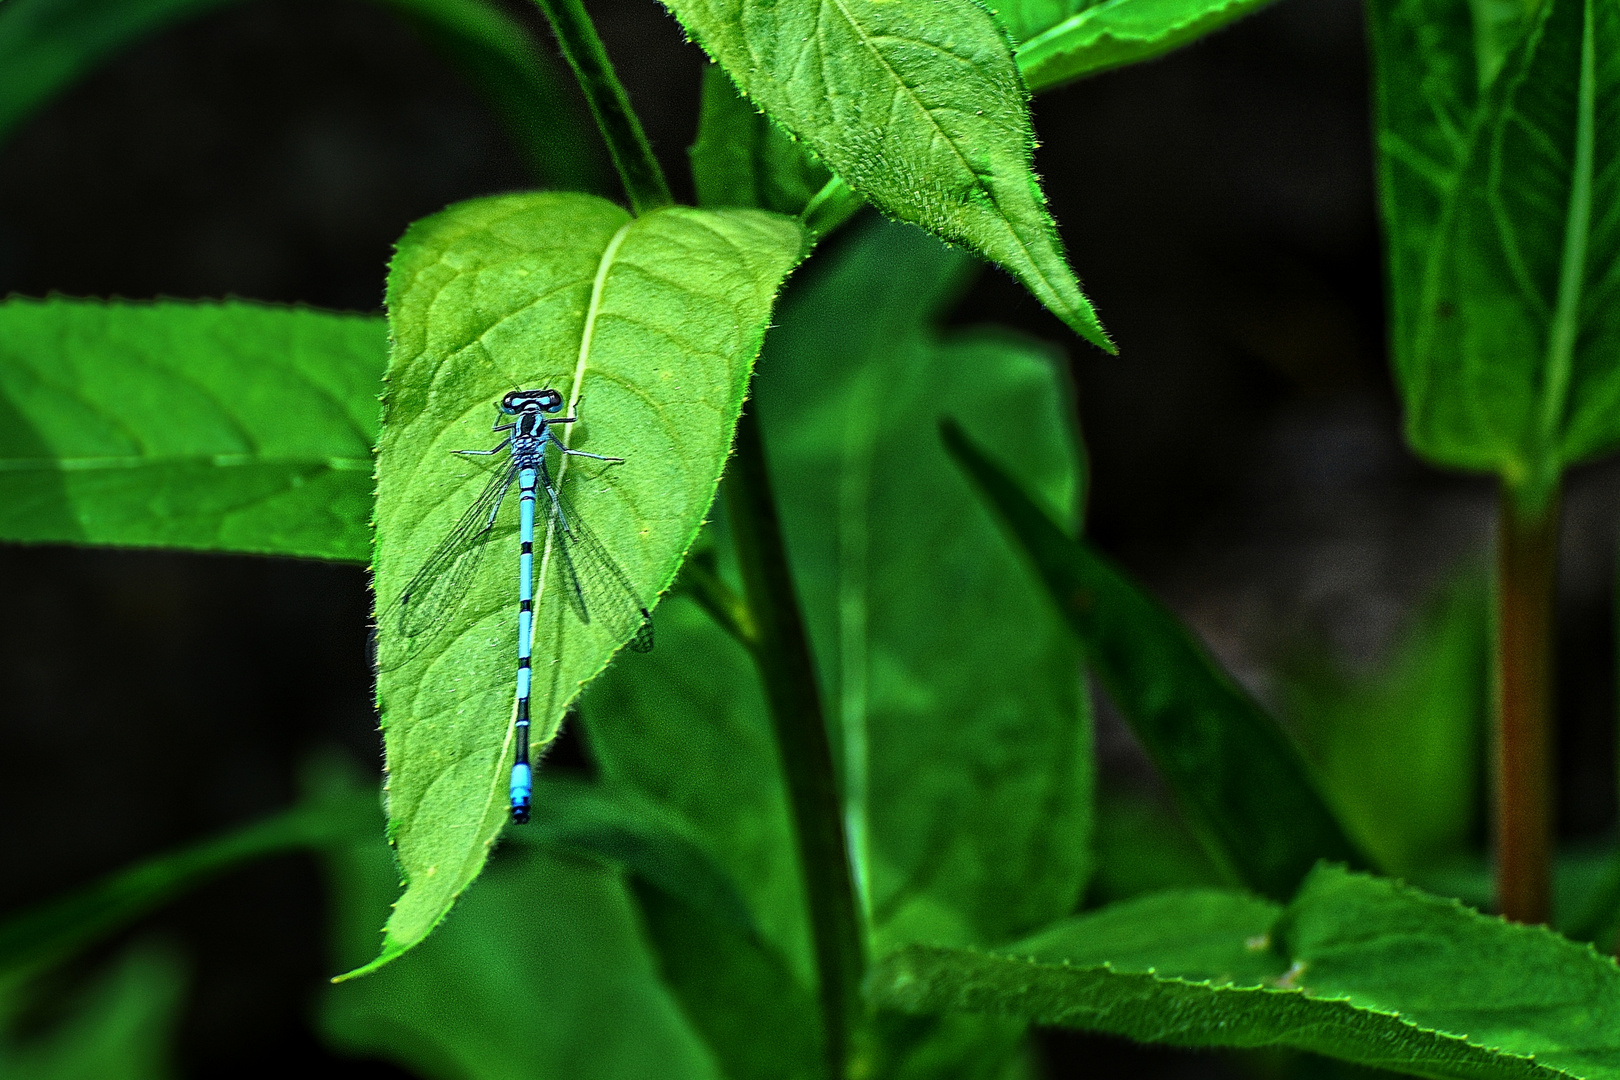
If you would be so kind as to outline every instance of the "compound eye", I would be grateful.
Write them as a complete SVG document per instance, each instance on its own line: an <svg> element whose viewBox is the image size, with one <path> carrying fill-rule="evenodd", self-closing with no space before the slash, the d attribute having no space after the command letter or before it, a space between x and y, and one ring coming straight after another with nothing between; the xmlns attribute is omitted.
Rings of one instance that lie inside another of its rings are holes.
<svg viewBox="0 0 1620 1080"><path fill-rule="evenodd" d="M516 392L509 392L504 396L498 406L504 414L514 414L518 411L517 400L520 395Z"/></svg>
<svg viewBox="0 0 1620 1080"><path fill-rule="evenodd" d="M562 396L558 391L548 389L539 395L538 402L541 409L548 413L554 413L560 411L564 404Z"/></svg>

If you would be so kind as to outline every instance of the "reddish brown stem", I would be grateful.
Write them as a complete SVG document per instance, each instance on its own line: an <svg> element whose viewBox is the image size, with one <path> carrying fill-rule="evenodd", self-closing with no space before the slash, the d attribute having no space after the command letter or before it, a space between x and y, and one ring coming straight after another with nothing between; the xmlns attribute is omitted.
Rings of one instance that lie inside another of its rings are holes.
<svg viewBox="0 0 1620 1080"><path fill-rule="evenodd" d="M1495 799L1498 909L1508 919L1531 924L1547 922L1550 912L1554 601L1560 501L1556 493L1528 513L1505 484L1501 494L1497 563Z"/></svg>

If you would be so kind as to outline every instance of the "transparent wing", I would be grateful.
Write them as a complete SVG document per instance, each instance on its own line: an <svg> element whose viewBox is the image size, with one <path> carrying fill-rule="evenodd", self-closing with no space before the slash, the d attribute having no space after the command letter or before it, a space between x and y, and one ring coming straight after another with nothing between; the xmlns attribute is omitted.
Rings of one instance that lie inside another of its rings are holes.
<svg viewBox="0 0 1620 1080"><path fill-rule="evenodd" d="M404 589L394 605L397 612L397 630L405 639L430 638L427 632L450 624L471 587L488 546L487 541L500 505L516 476L516 466L505 465L493 475L480 494L446 535Z"/></svg>
<svg viewBox="0 0 1620 1080"><path fill-rule="evenodd" d="M590 529L570 499L565 495L554 501L542 493L547 502L554 557L565 599L582 623L601 625L617 638L626 639L629 649L639 652L650 651L653 645L653 629L648 608L632 587L627 576ZM558 503L563 514L558 515Z"/></svg>

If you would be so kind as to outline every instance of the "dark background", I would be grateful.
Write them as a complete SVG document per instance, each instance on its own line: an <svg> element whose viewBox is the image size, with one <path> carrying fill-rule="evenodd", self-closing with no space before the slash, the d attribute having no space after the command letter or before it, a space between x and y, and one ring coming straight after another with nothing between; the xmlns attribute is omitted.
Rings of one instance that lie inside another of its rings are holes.
<svg viewBox="0 0 1620 1080"><path fill-rule="evenodd" d="M1424 468L1403 449L1386 365L1361 12L1356 0L1290 0L1169 58L1078 84L1037 100L1038 162L1074 264L1123 354L1112 360L1078 342L1004 274L988 270L955 319L1012 323L1071 350L1093 469L1091 533L1191 621L1232 669L1264 697L1269 666L1292 639L1320 636L1351 666L1376 664L1405 615L1465 557L1486 551L1492 516L1491 484ZM378 311L391 244L409 222L461 198L528 186L525 166L474 92L407 28L359 0L253 0L142 43L66 94L0 146L0 293L248 298ZM268 813L294 798L297 764L313 748L341 744L364 762L379 758L365 650L369 601L361 568L158 553L0 548L0 593L8 601L0 664L0 912L39 901L132 861ZM196 970L181 1046L184 1073L196 1077L306 1074L401 1076L389 1066L330 1058L307 1030L308 1001L324 976L321 885L312 862L284 857L237 872L181 900L151 924L186 942ZM1614 469L1579 470L1569 488L1561 599L1561 832L1570 838L1604 831L1614 819L1611 590L1617 503ZM591 9L680 198L691 199L684 152L693 135L702 57L654 0L594 0ZM1044 1043L1054 1075L1209 1076L1248 1073L1253 1062L1056 1034ZM1130 735L1105 716L1100 737L1106 783L1151 783Z"/></svg>

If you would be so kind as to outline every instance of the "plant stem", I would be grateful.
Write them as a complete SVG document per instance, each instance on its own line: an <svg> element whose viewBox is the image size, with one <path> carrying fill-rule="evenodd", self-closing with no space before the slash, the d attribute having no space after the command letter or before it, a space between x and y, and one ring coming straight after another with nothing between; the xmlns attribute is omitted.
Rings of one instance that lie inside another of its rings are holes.
<svg viewBox="0 0 1620 1080"><path fill-rule="evenodd" d="M636 114L581 0L536 0L552 27L565 58L574 71L624 185L632 211L638 215L673 203L673 197Z"/></svg>
<svg viewBox="0 0 1620 1080"><path fill-rule="evenodd" d="M832 753L808 641L790 573L768 472L760 427L751 401L739 419L735 451L723 488L758 647L755 654L764 683L785 778L810 917L830 1079L837 1080L849 1075L852 1049L865 1014L860 988L864 975L865 949Z"/></svg>
<svg viewBox="0 0 1620 1080"><path fill-rule="evenodd" d="M1552 669L1553 663L1554 601L1560 501L1556 491L1529 507L1506 482L1501 489L1497 561L1496 703L1495 778L1496 790L1497 894L1499 911L1509 919L1530 924L1546 922L1550 912Z"/></svg>

